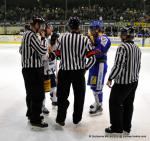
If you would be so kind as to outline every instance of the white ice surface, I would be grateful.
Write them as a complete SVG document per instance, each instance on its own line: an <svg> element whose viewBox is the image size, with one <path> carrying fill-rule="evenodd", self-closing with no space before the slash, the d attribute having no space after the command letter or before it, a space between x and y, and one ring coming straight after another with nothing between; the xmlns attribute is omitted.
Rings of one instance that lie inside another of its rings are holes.
<svg viewBox="0 0 150 141"><path fill-rule="evenodd" d="M108 102L110 90L105 84L104 89L104 101L103 105L104 111L101 116L94 117L90 117L88 113L89 105L93 103L94 99L91 90L87 86L83 118L81 124L77 127L73 125L72 120L73 96L72 89L69 99L71 103L68 110L65 127L61 128L55 124L56 109L51 106L51 102L49 99L49 94L46 94L46 105L50 111L50 113L46 120L49 124L49 128L44 131L35 131L31 130L30 126L25 116L26 111L25 96L25 91L24 84L21 71L21 66L20 55L18 51L19 45L0 45L0 141L78 141L76 140L91 141L95 140L98 141L108 141L112 140L131 141L150 141L150 62L150 48L141 48L142 52L142 68L141 68L139 84L136 94L135 103L134 102L135 107L132 124L133 125L131 135L131 137L123 138L117 138L105 137L104 129L109 126L109 117ZM108 72L105 80L107 80L111 68L113 64L116 48L112 46L108 54ZM135 137L137 136L147 136L145 137ZM91 135L92 137L88 137ZM87 73L86 76L87 79Z"/></svg>

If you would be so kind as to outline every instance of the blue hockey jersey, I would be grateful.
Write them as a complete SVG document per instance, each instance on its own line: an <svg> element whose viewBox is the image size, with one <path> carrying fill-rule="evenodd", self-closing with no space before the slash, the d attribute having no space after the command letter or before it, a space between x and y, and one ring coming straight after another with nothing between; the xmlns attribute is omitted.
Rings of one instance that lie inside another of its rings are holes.
<svg viewBox="0 0 150 141"><path fill-rule="evenodd" d="M95 38L92 36L88 36L91 41L94 48L94 50L98 50L102 53L96 55L96 60L99 62L106 62L107 60L107 52L111 45L111 42L109 38L105 35L101 35Z"/></svg>

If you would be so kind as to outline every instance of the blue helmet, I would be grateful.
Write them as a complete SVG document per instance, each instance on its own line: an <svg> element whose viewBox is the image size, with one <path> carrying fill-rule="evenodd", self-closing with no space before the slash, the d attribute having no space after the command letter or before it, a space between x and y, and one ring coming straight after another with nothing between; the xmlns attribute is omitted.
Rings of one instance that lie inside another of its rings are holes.
<svg viewBox="0 0 150 141"><path fill-rule="evenodd" d="M95 21L91 21L90 25L90 29L103 29L104 25L103 21L97 20L93 20Z"/></svg>

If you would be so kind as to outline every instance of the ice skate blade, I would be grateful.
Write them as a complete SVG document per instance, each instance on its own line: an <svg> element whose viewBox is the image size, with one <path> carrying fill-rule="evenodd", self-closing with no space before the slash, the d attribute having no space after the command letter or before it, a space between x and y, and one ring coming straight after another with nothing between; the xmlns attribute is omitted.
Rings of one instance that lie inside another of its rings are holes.
<svg viewBox="0 0 150 141"><path fill-rule="evenodd" d="M129 133L125 131L123 131L123 136L130 136L130 133Z"/></svg>
<svg viewBox="0 0 150 141"><path fill-rule="evenodd" d="M102 115L102 112L96 112L98 113L90 114L89 112L90 117L98 116Z"/></svg>
<svg viewBox="0 0 150 141"><path fill-rule="evenodd" d="M31 130L36 131L44 131L48 129L48 127L44 127L44 128L36 126L32 126L31 124Z"/></svg>

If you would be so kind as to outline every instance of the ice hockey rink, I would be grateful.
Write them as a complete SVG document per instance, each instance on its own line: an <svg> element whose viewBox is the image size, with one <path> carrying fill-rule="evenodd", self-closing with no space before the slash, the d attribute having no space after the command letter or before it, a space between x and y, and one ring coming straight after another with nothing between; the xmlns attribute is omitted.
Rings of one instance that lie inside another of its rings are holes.
<svg viewBox="0 0 150 141"><path fill-rule="evenodd" d="M104 101L103 106L104 110L102 115L93 117L90 117L88 113L89 105L93 103L94 99L91 90L87 86L83 118L81 123L76 127L72 122L73 96L72 89L69 97L70 103L67 115L66 123L67 124L63 127L58 126L55 122L56 113L57 109L51 106L50 98L48 92L46 95L46 105L50 112L49 116L45 117L46 121L50 124L47 130L38 131L32 130L25 116L26 111L25 96L26 96L25 91L23 79L21 71L21 60L20 55L18 49L19 45L8 45L4 44L0 46L0 141L78 141L110 141L114 140L129 141L150 141L150 62L150 48L141 48L142 52L142 64L140 74L139 85L136 94L134 105L134 111L132 123L132 129L131 133L129 137L111 137L105 136L104 129L109 126L109 117L108 102L109 98L110 90L105 84L104 89ZM108 54L108 72L105 80L107 80L109 73L114 61L115 52L117 47L111 47L111 48ZM86 76L87 79L87 73Z"/></svg>

